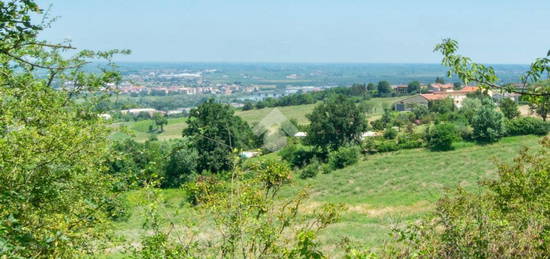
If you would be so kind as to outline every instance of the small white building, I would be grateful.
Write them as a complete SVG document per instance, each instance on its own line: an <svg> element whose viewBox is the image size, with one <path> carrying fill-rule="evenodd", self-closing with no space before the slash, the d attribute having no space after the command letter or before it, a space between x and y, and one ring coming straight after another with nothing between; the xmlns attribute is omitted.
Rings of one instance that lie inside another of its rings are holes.
<svg viewBox="0 0 550 259"><path fill-rule="evenodd" d="M258 156L260 153L261 152L245 151L238 154L243 158L250 158Z"/></svg>
<svg viewBox="0 0 550 259"><path fill-rule="evenodd" d="M368 137L373 137L380 136L381 134L377 132L371 131L366 131L368 132L363 132L361 136L361 140L362 140Z"/></svg>
<svg viewBox="0 0 550 259"><path fill-rule="evenodd" d="M307 133L305 132L298 132L294 134L294 137L306 137L307 135Z"/></svg>

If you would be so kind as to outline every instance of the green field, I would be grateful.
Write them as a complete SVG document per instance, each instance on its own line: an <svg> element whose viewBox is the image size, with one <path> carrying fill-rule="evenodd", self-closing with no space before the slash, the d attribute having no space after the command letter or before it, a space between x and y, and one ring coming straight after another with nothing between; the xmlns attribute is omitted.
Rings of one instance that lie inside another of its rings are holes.
<svg viewBox="0 0 550 259"><path fill-rule="evenodd" d="M146 140L152 135L156 136L159 140L166 140L178 138L182 136L182 130L186 127L185 118L173 118L168 120L168 125L165 126L165 132L158 134L152 134L148 132L149 125L153 125L155 123L151 120L145 120L134 122L125 122L112 124L116 127L126 126L136 140L142 142ZM308 124L309 122L306 117L306 114L311 113L316 104L310 104L306 105L288 106L271 108L257 109L246 111L239 111L235 113L250 124L260 121L268 115L273 109L277 109L289 119L295 119L302 124ZM374 109L371 113L366 114L368 119L371 120L380 116L383 112L383 108L405 97L395 97L391 98L374 98L363 102L373 105ZM121 138L125 136L125 134L115 134L115 138Z"/></svg>
<svg viewBox="0 0 550 259"><path fill-rule="evenodd" d="M333 225L321 233L323 248L330 256L340 252L335 246L339 239L345 236L362 243L367 247L379 247L388 239L391 227L418 219L433 210L434 202L444 193L446 188L453 188L460 185L471 190L478 188L476 183L481 179L493 176L496 169L495 161L510 161L523 146L534 147L540 138L535 136L506 137L497 143L482 146L471 143L456 143L456 150L445 152L431 152L424 149L404 150L391 153L368 155L355 165L310 179L302 180L297 178L282 191L282 197L288 196L308 186L313 194L303 206L304 212L308 212L327 202L345 203L348 209L341 222ZM161 190L166 199L163 214L167 215L179 210L179 215L175 222L182 222L192 209L184 201L184 193L179 189ZM128 240L133 240L141 234L142 215L141 208L133 204L131 219L117 225L117 232ZM137 193L131 193L130 198Z"/></svg>

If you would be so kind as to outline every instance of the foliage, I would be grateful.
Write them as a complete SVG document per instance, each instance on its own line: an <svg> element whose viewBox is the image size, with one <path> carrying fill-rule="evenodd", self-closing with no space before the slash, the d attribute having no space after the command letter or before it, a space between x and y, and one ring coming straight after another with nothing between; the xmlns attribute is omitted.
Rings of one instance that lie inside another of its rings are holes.
<svg viewBox="0 0 550 259"><path fill-rule="evenodd" d="M448 97L440 100L430 101L429 104L429 110L436 113L443 114L453 112L455 108L454 103L452 99Z"/></svg>
<svg viewBox="0 0 550 259"><path fill-rule="evenodd" d="M407 92L410 93L416 93L420 92L420 82L416 81L412 81L414 82L410 82L407 87Z"/></svg>
<svg viewBox="0 0 550 259"><path fill-rule="evenodd" d="M164 132L164 125L166 125L168 124L168 120L167 120L166 116L163 115L159 113L155 113L153 116L153 120L154 120L156 126L160 128L160 132Z"/></svg>
<svg viewBox="0 0 550 259"><path fill-rule="evenodd" d="M471 123L474 116L480 111L482 106L481 99L477 98L471 98L467 97L469 98L464 99L462 106L459 111L460 115L461 114L467 119L469 123Z"/></svg>
<svg viewBox="0 0 550 259"><path fill-rule="evenodd" d="M408 149L419 148L423 146L424 144L423 139L423 135L421 134L417 134L411 133L409 134L400 134L397 139L397 144L400 149Z"/></svg>
<svg viewBox="0 0 550 259"><path fill-rule="evenodd" d="M307 133L306 142L322 149L326 151L330 149L336 149L346 144L353 143L358 143L360 137L366 126L364 113L350 100L343 96L336 96L316 106L312 113L306 116L311 121Z"/></svg>
<svg viewBox="0 0 550 259"><path fill-rule="evenodd" d="M253 147L255 140L254 135L248 124L239 117L234 114L234 110L228 105L217 103L211 99L191 110L188 121L188 127L183 130L183 135L188 136L192 142L194 147L200 154L197 161L197 172L207 171L218 172L231 169L233 165L232 155L233 149L241 149Z"/></svg>
<svg viewBox="0 0 550 259"><path fill-rule="evenodd" d="M168 147L164 144L162 144L157 141L148 141L144 143L140 143L128 138L113 143L109 157L106 162L108 169L108 173L117 177L124 181L128 188L142 186L147 182L152 180L161 178L164 171L166 157L168 154Z"/></svg>
<svg viewBox="0 0 550 259"><path fill-rule="evenodd" d="M394 119L395 119L394 113L390 110L385 108L384 113L380 119L373 121L370 122L370 123L374 130L383 130L389 127L393 126Z"/></svg>
<svg viewBox="0 0 550 259"><path fill-rule="evenodd" d="M384 137L386 139L390 139L388 140L395 139L397 137L398 133L398 131L392 127L389 127L384 130L383 138Z"/></svg>
<svg viewBox="0 0 550 259"><path fill-rule="evenodd" d="M512 164L499 164L498 169L498 177L481 182L484 188L476 192L468 192L460 188L455 192L449 194L438 202L435 215L421 222L403 229L396 229L397 239L405 245L392 248L395 257L458 258L545 258L550 252L550 233L548 229L550 222L549 214L550 210L550 140L547 136L541 141L543 148L539 151L533 151L523 150Z"/></svg>
<svg viewBox="0 0 550 259"><path fill-rule="evenodd" d="M356 163L359 161L360 151L358 146L344 146L336 150L329 153L328 162L330 166L334 169L339 169Z"/></svg>
<svg viewBox="0 0 550 259"><path fill-rule="evenodd" d="M502 90L511 93L517 93L526 96L530 103L537 106L541 104L546 103L550 95L547 87L528 87L529 84L537 85L537 82L544 80L545 74L547 80L550 79L550 51L542 58L538 58L530 65L530 69L520 77L523 86L518 90L514 85L510 85L501 86L497 84L499 80L493 67L472 62L470 58L457 54L458 48L458 42L451 39L445 39L434 48L434 52L438 52L443 55L442 64L449 67L448 76L455 74L466 85L471 82L477 82L481 89L486 90Z"/></svg>
<svg viewBox="0 0 550 259"><path fill-rule="evenodd" d="M192 143L187 139L185 138L176 142L173 146L171 151L169 155L163 180L162 181L162 187L179 187L183 183L187 181L192 174L196 173L197 163L199 155L196 149L192 147Z"/></svg>
<svg viewBox="0 0 550 259"><path fill-rule="evenodd" d="M444 151L452 149L452 143L458 139L458 135L457 130L454 124L448 123L441 123L430 127L426 135L428 147L432 150Z"/></svg>
<svg viewBox="0 0 550 259"><path fill-rule="evenodd" d="M307 258L323 258L316 236L320 231L338 220L343 210L343 205L325 204L311 214L307 215L302 215L301 205L308 196L307 192L302 192L292 197L284 199L278 199L277 194L282 185L289 181L292 171L287 167L274 160L259 160L255 164L244 170L238 166L231 174L231 180L224 191L206 192L196 209L203 212L214 235L198 235L191 230L192 226L182 227L181 231L162 231L158 223L153 225L153 234L143 237L142 247L134 250L134 257L139 258L147 258L154 253L170 255L174 257L203 258L237 258L281 257L290 258L300 257ZM160 222L156 214L151 214L151 222Z"/></svg>
<svg viewBox="0 0 550 259"><path fill-rule="evenodd" d="M322 164L318 159L314 159L309 163L304 167L304 168L300 170L300 174L299 177L303 179L316 177L315 176L321 171Z"/></svg>
<svg viewBox="0 0 550 259"><path fill-rule="evenodd" d="M311 161L318 155L312 147L294 143L295 144L290 144L280 150L279 155L293 167L302 167L306 165Z"/></svg>
<svg viewBox="0 0 550 259"><path fill-rule="evenodd" d="M430 113L430 112L427 106L423 105L413 104L411 111L415 116L415 119L420 120L424 118Z"/></svg>
<svg viewBox="0 0 550 259"><path fill-rule="evenodd" d="M505 135L504 120L504 115L497 110L493 102L487 99L483 101L483 105L479 111L479 112L474 115L472 119L473 137L476 140L482 142L495 142Z"/></svg>
<svg viewBox="0 0 550 259"><path fill-rule="evenodd" d="M520 114L517 103L513 100L509 98L504 98L499 102L499 106L500 110L507 119L512 119L517 117L521 115Z"/></svg>
<svg viewBox="0 0 550 259"><path fill-rule="evenodd" d="M521 117L505 121L505 126L507 134L512 136L533 134L536 135L546 135L550 130L550 123L545 122L539 119L530 117Z"/></svg>
<svg viewBox="0 0 550 259"><path fill-rule="evenodd" d="M96 92L101 89L110 89L119 82L120 77L111 61L112 56L123 51L96 52L87 50L67 52L72 46L39 41L36 37L42 29L49 26L50 22L46 16L42 24L33 23L43 13L34 0L0 1L0 203L0 258L54 258L73 257L98 251L100 243L108 237L108 219L119 217L121 211L117 208L116 179L106 173L105 161L109 154L109 130L99 118L95 103L105 96ZM83 67L91 60L102 60L98 74L83 73ZM66 89L53 86L62 86L71 81L72 89ZM75 98L85 92L89 93L76 103Z"/></svg>
<svg viewBox="0 0 550 259"><path fill-rule="evenodd" d="M545 122L550 112L550 79L538 82L530 86L530 91L539 95L529 95L524 98L529 102L531 109L539 115Z"/></svg>
<svg viewBox="0 0 550 259"><path fill-rule="evenodd" d="M392 89L389 82L387 81L380 81L377 86L378 96L389 96L390 93L391 95Z"/></svg>

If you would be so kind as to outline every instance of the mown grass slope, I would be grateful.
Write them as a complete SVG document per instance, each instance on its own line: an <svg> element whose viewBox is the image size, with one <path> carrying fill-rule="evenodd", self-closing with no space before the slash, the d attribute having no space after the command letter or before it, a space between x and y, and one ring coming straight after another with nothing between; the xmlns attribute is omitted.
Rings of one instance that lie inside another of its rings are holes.
<svg viewBox="0 0 550 259"><path fill-rule="evenodd" d="M476 190L478 181L486 177L493 177L496 169L495 161L510 161L524 147L535 147L540 137L535 136L505 137L498 143L482 146L471 143L458 143L456 150L445 152L433 152L423 149L407 150L366 156L357 164L309 179L304 180L296 178L282 190L281 197L289 196L304 188L310 188L312 195L303 206L303 212L310 212L327 202L344 203L348 209L344 214L342 221L329 227L320 234L325 252L333 255L342 251L335 246L342 237L348 237L369 247L380 247L387 240L392 226L416 220L433 210L435 201L442 196L447 188L455 188L459 185L471 190ZM186 205L184 194L180 189L161 190L168 199L164 206L164 215L179 209L181 219L176 221L181 223L192 208ZM143 216L140 208L133 203L133 213L128 221L117 225L118 232L131 240L138 237L142 232L141 227Z"/></svg>

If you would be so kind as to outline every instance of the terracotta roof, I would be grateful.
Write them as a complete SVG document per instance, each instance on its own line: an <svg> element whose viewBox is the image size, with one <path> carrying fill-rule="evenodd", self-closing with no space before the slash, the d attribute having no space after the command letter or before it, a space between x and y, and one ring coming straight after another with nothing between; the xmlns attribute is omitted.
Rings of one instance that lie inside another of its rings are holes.
<svg viewBox="0 0 550 259"><path fill-rule="evenodd" d="M479 90L479 87L475 86L466 86L460 90L458 91L463 92L474 92Z"/></svg>
<svg viewBox="0 0 550 259"><path fill-rule="evenodd" d="M430 101L436 100L440 100L446 98L447 96L447 94L421 94L421 96Z"/></svg>

